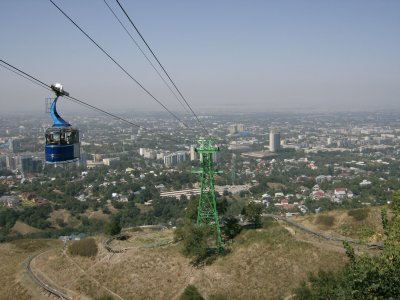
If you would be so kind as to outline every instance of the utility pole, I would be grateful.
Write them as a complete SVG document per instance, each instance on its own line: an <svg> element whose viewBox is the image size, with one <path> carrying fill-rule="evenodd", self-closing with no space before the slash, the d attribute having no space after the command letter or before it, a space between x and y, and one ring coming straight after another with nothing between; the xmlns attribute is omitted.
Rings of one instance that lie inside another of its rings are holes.
<svg viewBox="0 0 400 300"><path fill-rule="evenodd" d="M197 225L200 226L205 225L214 227L216 238L216 247L218 252L223 251L223 246L216 203L214 174L222 173L214 169L213 160L213 154L221 150L215 144L213 140L202 138L198 140L199 146L194 150L201 155L201 168L191 172L200 174L201 182L201 189L200 198L198 206L198 210Z"/></svg>

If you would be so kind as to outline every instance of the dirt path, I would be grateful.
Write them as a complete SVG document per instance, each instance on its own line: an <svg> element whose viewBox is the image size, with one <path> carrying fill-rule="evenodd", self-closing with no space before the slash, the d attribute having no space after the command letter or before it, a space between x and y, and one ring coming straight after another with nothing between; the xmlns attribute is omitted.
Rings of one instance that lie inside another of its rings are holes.
<svg viewBox="0 0 400 300"><path fill-rule="evenodd" d="M48 292L56 297L64 299L73 299L65 293L64 289L61 288L56 284L45 274L39 270L36 265L36 259L41 256L46 254L53 249L51 249L40 253L28 259L26 263L26 269L35 284ZM67 291L69 294L76 295L70 291Z"/></svg>
<svg viewBox="0 0 400 300"><path fill-rule="evenodd" d="M293 228L285 225L285 223L280 223L280 225L284 228L293 236L295 240L308 243L318 247L324 249L341 253L345 253L343 246L341 242L331 241L324 240L303 232L299 231L297 231Z"/></svg>

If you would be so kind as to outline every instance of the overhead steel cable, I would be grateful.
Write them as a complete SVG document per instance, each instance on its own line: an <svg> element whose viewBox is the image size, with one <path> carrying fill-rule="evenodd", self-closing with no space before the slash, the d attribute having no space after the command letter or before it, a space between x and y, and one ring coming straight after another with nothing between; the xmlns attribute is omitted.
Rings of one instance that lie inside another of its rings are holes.
<svg viewBox="0 0 400 300"><path fill-rule="evenodd" d="M79 104L85 107L104 114L118 120L134 126L156 135L174 142L179 144L182 142L177 140L140 125L134 123L124 118L118 116L103 109L97 107L86 102L71 96L64 95L63 97L71 101ZM23 78L28 80L37 85L47 90L53 91L50 85L25 72L1 59L0 60L0 66L18 75ZM5 66L1 64L7 65Z"/></svg>
<svg viewBox="0 0 400 300"><path fill-rule="evenodd" d="M21 74L14 70L8 67L1 64L0 65L0 66L10 71L19 76L32 82L33 83L50 91L52 91L50 87L44 86L30 78L22 74Z"/></svg>
<svg viewBox="0 0 400 300"><path fill-rule="evenodd" d="M154 65L152 61L151 61L143 50L131 34L127 29L110 5L108 4L106 0L103 0L106 5L110 11L122 27L127 34L128 34L130 38L146 59L167 87L176 99L181 105L188 114L192 114L191 113L188 109L182 102L179 98L178 96L158 70Z"/></svg>
<svg viewBox="0 0 400 300"><path fill-rule="evenodd" d="M172 112L159 100L148 90L138 81L124 68L106 51L92 38L74 21L56 4L51 0L48 0L71 22L71 23L75 25L75 27L79 29L92 43L96 45L98 49L99 49L110 59L129 77L140 87L154 100L160 105L170 114L181 123L186 127L190 127L184 123L178 116Z"/></svg>
<svg viewBox="0 0 400 300"><path fill-rule="evenodd" d="M18 68L10 64L5 61L0 59L0 62L7 65L8 66L15 70L15 71L9 70L15 73L17 71L21 73L19 75L31 81L31 82L35 81L35 82L43 87L44 86L50 89L51 89L51 86L25 72ZM25 77L29 77L31 79L29 79ZM20 75L23 74L24 76Z"/></svg>
<svg viewBox="0 0 400 300"><path fill-rule="evenodd" d="M144 43L155 59L166 75L175 88L178 92L181 97L189 108L192 113L195 117L198 122L202 127L205 132L209 135L209 134L203 123L200 120L197 115L189 104L188 102L176 85L175 83L170 76L157 57L144 38L138 29L133 22L128 14L119 1L120 0L116 0L116 1L125 15L128 19Z"/></svg>

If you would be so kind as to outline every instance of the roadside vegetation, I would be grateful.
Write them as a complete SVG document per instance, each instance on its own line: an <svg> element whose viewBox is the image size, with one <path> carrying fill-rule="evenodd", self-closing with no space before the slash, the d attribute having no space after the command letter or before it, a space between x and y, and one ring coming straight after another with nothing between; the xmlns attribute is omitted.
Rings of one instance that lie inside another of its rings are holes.
<svg viewBox="0 0 400 300"><path fill-rule="evenodd" d="M386 299L398 299L400 292L400 191L396 191L393 196L393 202L391 207L394 215L393 219L389 222L386 211L382 211L382 222L385 234L385 239L384 250L377 255L370 255L366 253L357 256L354 250L348 243L344 243L349 262L343 269L338 272L320 270L317 274L309 274L308 281L304 281L295 291L296 299ZM358 216L355 218L365 218L366 212L358 210L353 216Z"/></svg>

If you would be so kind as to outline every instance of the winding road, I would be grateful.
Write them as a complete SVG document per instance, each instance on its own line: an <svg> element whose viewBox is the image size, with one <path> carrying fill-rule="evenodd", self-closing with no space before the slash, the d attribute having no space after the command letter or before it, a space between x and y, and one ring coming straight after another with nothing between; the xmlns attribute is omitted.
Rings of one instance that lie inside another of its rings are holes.
<svg viewBox="0 0 400 300"><path fill-rule="evenodd" d="M24 262L25 268L27 272L34 282L39 286L51 294L59 298L71 300L74 299L56 288L51 286L47 283L38 277L32 270L31 266L31 262L37 257L45 253L50 250L46 250L35 254L31 256Z"/></svg>

